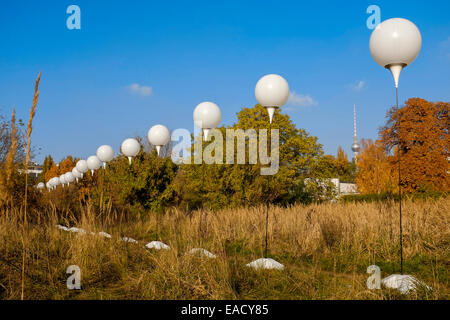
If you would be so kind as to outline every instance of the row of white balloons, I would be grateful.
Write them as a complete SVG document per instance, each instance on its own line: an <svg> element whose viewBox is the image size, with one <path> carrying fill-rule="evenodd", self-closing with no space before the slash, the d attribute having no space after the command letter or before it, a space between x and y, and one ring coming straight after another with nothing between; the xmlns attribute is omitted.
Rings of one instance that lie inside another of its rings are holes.
<svg viewBox="0 0 450 320"><path fill-rule="evenodd" d="M370 43L370 49L372 56L377 63L391 71L395 81L395 87L398 87L398 79L402 69L413 62L419 53L422 41L420 32L413 22L400 18L393 18L385 21L376 27L371 36ZM287 102L290 93L289 86L286 80L277 74L270 74L261 78L255 86L255 96L260 105L266 108L269 115L270 124L276 109L281 107ZM45 187L52 189L61 184L68 184L83 177L83 174L89 170L93 172L101 167L102 163L105 169L106 162L113 160L114 152L110 146L104 145L97 149L97 155L91 156L87 160L79 160L72 171L51 179L45 184L40 182L36 188L41 189ZM193 115L195 124L203 130L205 139L207 138L210 130L216 128L221 120L221 110L214 102L203 102L196 107ZM155 125L148 131L148 141L155 146L159 156L161 147L167 144L170 140L170 133L166 126L160 125ZM140 144L136 139L128 138L121 144L121 152L128 157L130 164L132 158L140 152Z"/></svg>
<svg viewBox="0 0 450 320"><path fill-rule="evenodd" d="M255 89L255 96L258 102L267 109L271 123L276 108L282 107L288 100L290 91L287 81L281 76L274 74L270 74L261 78L257 83ZM54 177L45 183L39 183L36 188L41 189L47 187L50 191L60 185L69 184L83 177L83 174L91 170L92 174L102 166L106 170L106 163L110 161L114 158L114 152L111 146L107 145L102 145L97 150L96 155L89 156L87 160L79 160L76 165L72 170L58 177ZM220 124L222 116L221 111L217 104L210 102L201 102L195 109L193 115L193 119L196 126L202 129L204 140L208 138L209 132ZM148 140L156 149L159 156L161 147L169 143L170 139L170 132L166 126L158 124L152 127L148 132ZM138 141L132 138L125 139L121 146L121 153L128 157L130 165L133 157L139 153L141 147Z"/></svg>

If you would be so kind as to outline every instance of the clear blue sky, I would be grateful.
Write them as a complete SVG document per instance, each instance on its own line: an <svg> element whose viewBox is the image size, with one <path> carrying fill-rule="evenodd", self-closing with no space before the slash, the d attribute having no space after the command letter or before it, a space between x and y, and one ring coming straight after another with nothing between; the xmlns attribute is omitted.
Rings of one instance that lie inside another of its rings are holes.
<svg viewBox="0 0 450 320"><path fill-rule="evenodd" d="M84 158L94 153L100 144L110 144L117 152L124 138L138 134L145 136L151 126L158 123L167 125L170 129L183 128L193 130L192 113L195 106L202 101L214 101L221 107L224 124L233 124L241 107L255 105L254 86L259 78L268 73L278 73L287 79L296 96L284 109L298 126L318 137L327 153L335 154L339 144L351 155L353 104L357 104L359 138L377 138L377 128L384 123L385 112L395 101L392 77L372 60L368 45L371 32L366 26L366 8L373 3L380 6L382 20L394 17L404 17L414 22L422 32L423 44L421 53L417 60L403 72L400 82L400 102L414 96L430 100L450 101L450 4L449 0L433 1L214 1L27 1L17 0L3 3L0 12L0 113L9 116L12 106L16 107L18 115L26 121L32 100L34 81L39 71L43 72L40 89L41 93L33 133L33 145L42 148L36 158L40 163L48 153L58 161L68 154ZM66 25L66 9L71 3L81 7L81 30L67 30Z"/></svg>

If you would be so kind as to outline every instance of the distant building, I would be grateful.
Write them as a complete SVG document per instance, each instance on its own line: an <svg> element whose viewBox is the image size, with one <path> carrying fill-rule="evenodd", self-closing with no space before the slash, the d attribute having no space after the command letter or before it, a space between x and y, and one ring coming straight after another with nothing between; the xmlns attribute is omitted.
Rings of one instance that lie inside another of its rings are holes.
<svg viewBox="0 0 450 320"><path fill-rule="evenodd" d="M352 183L348 183L340 182L340 179L336 178L335 179L331 179L331 181L335 186L335 190L338 195L338 196L355 194L359 194L358 189L356 184Z"/></svg>
<svg viewBox="0 0 450 320"><path fill-rule="evenodd" d="M31 176L35 178L38 178L42 172L43 170L43 166L36 163L32 163L28 166L28 170L26 170L26 173ZM19 168L19 172L22 173L25 171Z"/></svg>

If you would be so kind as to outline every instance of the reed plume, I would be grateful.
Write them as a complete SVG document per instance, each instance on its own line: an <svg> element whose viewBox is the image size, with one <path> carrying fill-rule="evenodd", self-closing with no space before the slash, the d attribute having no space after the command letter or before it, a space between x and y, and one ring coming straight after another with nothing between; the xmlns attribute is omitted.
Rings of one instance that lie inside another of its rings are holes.
<svg viewBox="0 0 450 320"><path fill-rule="evenodd" d="M22 228L23 233L22 240L22 266L21 289L21 299L24 300L24 288L25 266L25 234L27 219L27 205L28 183L28 168L31 156L31 141L32 125L33 119L35 115L38 102L39 98L39 86L41 74L41 70L35 82L35 89L33 98L33 102L32 106L30 110L29 119L25 135L25 187L24 206L24 210Z"/></svg>

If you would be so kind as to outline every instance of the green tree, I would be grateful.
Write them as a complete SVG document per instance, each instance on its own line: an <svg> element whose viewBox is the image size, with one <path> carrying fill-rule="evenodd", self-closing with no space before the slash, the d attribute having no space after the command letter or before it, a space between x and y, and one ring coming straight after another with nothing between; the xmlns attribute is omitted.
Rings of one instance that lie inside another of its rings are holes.
<svg viewBox="0 0 450 320"><path fill-rule="evenodd" d="M256 164L248 164L249 137L245 139L246 149L246 164L214 164L210 165L187 164L183 165L175 182L175 188L179 196L179 204L189 208L208 207L212 209L245 205L255 205L269 201L273 203L287 204L299 201L308 202L321 199L331 195L332 191L331 185L326 179L331 177L330 171L324 170L325 164L322 147L318 142L316 137L312 136L303 129L297 129L289 117L277 110L271 128L278 129L280 138L279 147L280 166L278 172L272 176L264 176L260 175L260 169L268 166L262 164L259 158ZM229 128L246 130L251 129L269 129L269 120L266 109L257 104L254 108L244 108L237 114L238 122ZM226 146L226 127L220 127L223 137L223 145ZM224 163L226 159L226 147L222 157ZM237 150L235 145L234 155L237 159ZM269 131L267 139L271 139ZM204 151L208 144L203 146ZM214 143L213 137L210 143Z"/></svg>
<svg viewBox="0 0 450 320"><path fill-rule="evenodd" d="M98 178L92 191L92 201L95 205L101 201L105 202L111 201L116 208L130 207L138 209L144 209L156 212L162 212L169 206L173 205L175 198L175 194L172 183L178 169L178 165L173 163L170 158L161 158L157 156L156 151L149 153L145 153L142 149L138 156L134 157L130 166L128 160L125 156L119 156L107 164L106 170L97 170L96 174Z"/></svg>

